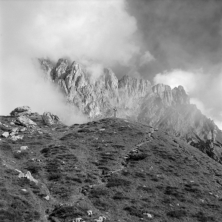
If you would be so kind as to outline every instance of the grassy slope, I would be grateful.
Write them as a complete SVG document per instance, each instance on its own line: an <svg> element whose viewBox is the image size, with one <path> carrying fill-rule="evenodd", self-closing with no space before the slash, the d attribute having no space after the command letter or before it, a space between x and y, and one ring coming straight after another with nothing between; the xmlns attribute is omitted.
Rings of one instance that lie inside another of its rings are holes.
<svg viewBox="0 0 222 222"><path fill-rule="evenodd" d="M38 128L18 133L24 135L23 140L12 141L1 137L0 148L0 221L56 221L69 222L78 217L82 217L86 221L92 221L102 215L106 216L107 221L133 222L138 221L190 221L199 221L203 222L214 221L221 221L222 213L222 166L195 148L188 145L177 138L170 136L166 132L159 130L153 132L150 127L137 123L129 122L119 119L106 119L81 125L49 127L42 125L41 118L33 115L32 119L37 122ZM24 178L18 178L18 173L15 169L25 172L29 170L38 181L38 185ZM2 117L0 121L8 125L14 119L11 117ZM28 146L28 150L17 153L21 146ZM91 218L86 213L90 208L94 212ZM150 213L153 217L149 218L145 213ZM44 199L48 194L49 200ZM132 152L133 148L137 150Z"/></svg>

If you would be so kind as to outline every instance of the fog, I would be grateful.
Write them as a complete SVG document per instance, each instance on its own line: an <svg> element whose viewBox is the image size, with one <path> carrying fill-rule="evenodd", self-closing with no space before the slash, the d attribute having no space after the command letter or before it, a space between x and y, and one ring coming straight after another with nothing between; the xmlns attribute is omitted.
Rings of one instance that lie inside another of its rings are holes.
<svg viewBox="0 0 222 222"><path fill-rule="evenodd" d="M111 67L117 76L122 76L126 74L139 78L149 79L153 84L160 83L168 84L172 87L183 85L190 97L192 102L205 114L222 127L222 73L222 1L214 0L207 1L203 0L77 0L41 0L37 1L33 0L0 1L1 14L0 18L1 32L0 78L1 84L0 98L1 102L0 113L6 115L15 107L21 105L29 105L36 112L50 111L58 115L67 122L86 121L85 117L80 114L74 108L69 116L70 108L52 85L43 81L39 69L35 62L35 58L49 58L55 61L62 57L77 61L87 66L86 70L96 78L100 76L104 67Z"/></svg>
<svg viewBox="0 0 222 222"><path fill-rule="evenodd" d="M139 49L135 33L137 29L135 18L127 13L124 0L112 1L87 0L87 1L68 0L56 1L27 1L23 0L13 1L0 1L1 13L1 69L0 73L1 87L0 101L1 103L0 114L8 115L11 110L18 106L27 105L31 107L33 111L39 112L50 111L58 115L66 122L83 122L87 119L73 108L71 111L72 115L69 114L71 108L66 103L58 91L51 85L43 80L38 66L35 62L36 58L49 58L55 61L62 57L67 57L73 60L77 60L88 66L87 71L91 73L94 77L98 77L105 66L112 66L118 63L127 67L133 56L137 54Z"/></svg>

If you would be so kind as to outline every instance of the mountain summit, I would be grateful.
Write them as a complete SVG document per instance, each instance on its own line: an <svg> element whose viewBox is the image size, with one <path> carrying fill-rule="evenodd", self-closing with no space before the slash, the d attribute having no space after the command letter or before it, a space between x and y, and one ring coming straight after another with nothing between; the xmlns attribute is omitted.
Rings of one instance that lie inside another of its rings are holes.
<svg viewBox="0 0 222 222"><path fill-rule="evenodd" d="M71 63L66 59L59 59L57 63L53 64L50 60L40 59L39 60L46 79L57 85L65 97L68 103L77 107L80 111L91 119L97 119L111 117L117 112L117 117L128 119L144 123L157 128L161 128L168 131L169 134L179 137L221 163L222 141L222 133L212 120L202 114L195 105L190 104L190 100L182 85L171 89L171 87L163 84L159 84L152 86L148 80L135 78L128 76L124 76L119 80L110 68L104 68L102 74L96 77L90 73L87 66L79 64L75 61Z"/></svg>

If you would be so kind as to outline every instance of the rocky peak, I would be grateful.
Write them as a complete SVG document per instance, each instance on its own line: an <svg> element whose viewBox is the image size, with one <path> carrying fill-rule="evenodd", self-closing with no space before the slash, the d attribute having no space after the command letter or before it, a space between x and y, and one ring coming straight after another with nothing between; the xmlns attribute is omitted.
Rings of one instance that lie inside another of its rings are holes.
<svg viewBox="0 0 222 222"><path fill-rule="evenodd" d="M64 78L64 75L66 75L66 72L68 68L68 61L69 60L65 59L60 58L57 63L54 70L53 75L53 80L56 80L60 78Z"/></svg>
<svg viewBox="0 0 222 222"><path fill-rule="evenodd" d="M153 85L152 89L154 93L158 95L165 105L170 105L168 106L172 105L173 99L171 87L167 85L162 84L158 84L154 86Z"/></svg>
<svg viewBox="0 0 222 222"><path fill-rule="evenodd" d="M190 100L188 95L186 93L183 87L184 86L177 86L179 87L175 87L172 91L173 98L175 103L178 104L190 104Z"/></svg>
<svg viewBox="0 0 222 222"><path fill-rule="evenodd" d="M189 104L189 97L186 93L183 87L181 86L176 87L172 90L170 86L162 84L158 84L154 86L153 85L152 89L154 93L158 95L164 104L168 106L180 104Z"/></svg>
<svg viewBox="0 0 222 222"><path fill-rule="evenodd" d="M119 80L118 85L119 90L124 92L125 93L129 96L139 97L143 97L149 93L151 92L151 83L147 80L143 79L139 79L135 78L125 75Z"/></svg>
<svg viewBox="0 0 222 222"><path fill-rule="evenodd" d="M117 91L118 87L118 80L116 76L111 69L105 68L104 70L105 82L105 86L107 90L111 89L112 90Z"/></svg>

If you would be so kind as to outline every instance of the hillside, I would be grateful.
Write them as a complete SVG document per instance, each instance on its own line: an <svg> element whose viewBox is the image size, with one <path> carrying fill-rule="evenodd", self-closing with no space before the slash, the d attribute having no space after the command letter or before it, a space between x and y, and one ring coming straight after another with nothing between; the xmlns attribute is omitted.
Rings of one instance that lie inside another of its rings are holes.
<svg viewBox="0 0 222 222"><path fill-rule="evenodd" d="M78 125L66 126L55 119L56 124L43 122L43 116L36 113L27 113L27 118L33 121L36 125L31 122L21 122L13 112L11 116L2 116L0 120L0 134L6 132L10 133L7 138L1 137L0 146L0 172L1 176L0 187L0 221L7 222L11 221L18 222L28 221L57 222L77 222L79 217L86 222L98 221L123 222L149 221L162 222L185 221L193 222L197 221L204 222L220 222L222 215L222 165L206 155L180 138L163 129L154 127L134 121L116 118L107 118Z"/></svg>

